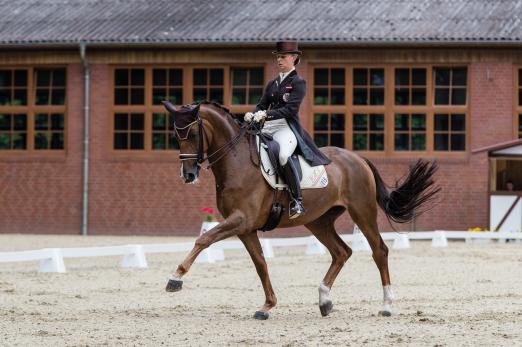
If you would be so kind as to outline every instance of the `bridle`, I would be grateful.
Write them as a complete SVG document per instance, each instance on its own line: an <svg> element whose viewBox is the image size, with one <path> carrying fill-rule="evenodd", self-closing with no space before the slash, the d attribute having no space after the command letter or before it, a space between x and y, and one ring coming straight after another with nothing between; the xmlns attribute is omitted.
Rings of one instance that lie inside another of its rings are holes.
<svg viewBox="0 0 522 347"><path fill-rule="evenodd" d="M197 172L198 173L203 163L208 160L210 162L205 169L209 169L217 162L228 154L232 149L247 133L254 134L261 130L257 125L250 123L244 123L240 125L239 132L229 141L210 154L205 157L204 152L204 145L205 131L202 118L199 115L199 104L197 108L195 120L189 124L183 127L177 127L174 119L174 128L176 136L179 142L186 141L190 133L192 126L197 125L198 129L198 144L197 153L179 154L179 157L181 161L181 172L183 169L183 162L189 160L196 160ZM179 131L186 131L186 136L182 137Z"/></svg>

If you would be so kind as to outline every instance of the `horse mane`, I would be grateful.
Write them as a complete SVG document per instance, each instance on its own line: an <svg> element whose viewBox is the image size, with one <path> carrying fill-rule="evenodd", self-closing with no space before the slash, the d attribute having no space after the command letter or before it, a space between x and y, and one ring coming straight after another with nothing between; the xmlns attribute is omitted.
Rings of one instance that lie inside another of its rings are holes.
<svg viewBox="0 0 522 347"><path fill-rule="evenodd" d="M229 109L225 107L219 103L214 101L204 100L205 101L196 102L191 105L199 105L197 104L204 105L209 105L213 106L222 111L223 111L229 121L236 125L239 125L239 120L232 115Z"/></svg>
<svg viewBox="0 0 522 347"><path fill-rule="evenodd" d="M209 104L214 106L222 110L226 113L232 116L230 110L219 103L214 101L204 100L205 101L200 101L199 104Z"/></svg>

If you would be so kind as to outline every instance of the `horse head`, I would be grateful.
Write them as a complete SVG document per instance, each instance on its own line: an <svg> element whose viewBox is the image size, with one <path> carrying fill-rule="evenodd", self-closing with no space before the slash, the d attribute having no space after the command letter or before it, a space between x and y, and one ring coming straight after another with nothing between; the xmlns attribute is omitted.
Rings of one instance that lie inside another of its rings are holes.
<svg viewBox="0 0 522 347"><path fill-rule="evenodd" d="M179 156L181 161L180 174L185 183L196 183L204 156L205 151L204 144L204 131L202 121L199 115L200 104L185 105L178 109L174 105L167 101L163 101L163 104L172 117L174 124L175 135L180 147L180 152Z"/></svg>

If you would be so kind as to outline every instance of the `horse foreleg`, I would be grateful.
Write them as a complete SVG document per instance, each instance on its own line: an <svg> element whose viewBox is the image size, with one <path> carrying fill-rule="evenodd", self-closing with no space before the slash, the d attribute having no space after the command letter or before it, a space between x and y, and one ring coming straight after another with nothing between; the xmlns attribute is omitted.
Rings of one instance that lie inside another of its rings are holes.
<svg viewBox="0 0 522 347"><path fill-rule="evenodd" d="M239 212L235 212L222 222L208 232L202 235L196 239L194 247L181 264L177 268L168 282L166 289L166 291L173 292L181 290L183 281L181 279L189 270L197 257L202 251L214 243L227 238L244 232L245 226L245 219L243 213Z"/></svg>
<svg viewBox="0 0 522 347"><path fill-rule="evenodd" d="M247 234L238 236L243 243L251 258L254 263L265 293L265 302L258 311L255 311L254 318L262 320L268 319L269 315L268 311L276 305L277 301L269 276L267 266L259 239L257 234L255 231Z"/></svg>

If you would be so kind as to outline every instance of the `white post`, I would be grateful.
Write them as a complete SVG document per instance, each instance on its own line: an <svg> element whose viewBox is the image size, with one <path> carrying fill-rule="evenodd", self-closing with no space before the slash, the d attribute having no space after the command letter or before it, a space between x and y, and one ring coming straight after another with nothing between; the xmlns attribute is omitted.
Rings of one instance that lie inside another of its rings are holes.
<svg viewBox="0 0 522 347"><path fill-rule="evenodd" d="M40 261L39 272L47 273L51 272L60 273L65 273L66 271L61 250L62 249L55 248L53 249L46 249L49 253L49 258Z"/></svg>
<svg viewBox="0 0 522 347"><path fill-rule="evenodd" d="M210 245L208 248L202 251L195 261L197 263L201 263L205 262L210 263L214 263L218 260L224 260L225 257L223 249L216 249ZM209 222L203 221L200 231L200 235L202 235L209 231L213 228L219 224L219 222Z"/></svg>
<svg viewBox="0 0 522 347"><path fill-rule="evenodd" d="M439 248L443 248L448 247L448 243L446 235L444 231L436 231L434 232L434 236L432 239L432 247ZM466 239L466 242L468 242L468 239Z"/></svg>
<svg viewBox="0 0 522 347"><path fill-rule="evenodd" d="M308 244L307 243L306 254L309 255L315 255L317 254L322 255L326 254L326 252L325 248L319 241L315 236L310 236L310 240Z"/></svg>
<svg viewBox="0 0 522 347"><path fill-rule="evenodd" d="M410 248L410 243L409 239L408 234L404 233L401 233L395 237L393 245L393 249L406 249Z"/></svg>
<svg viewBox="0 0 522 347"><path fill-rule="evenodd" d="M261 242L263 253L265 259L269 259L274 258L274 253L272 245L270 239L262 239Z"/></svg>
<svg viewBox="0 0 522 347"><path fill-rule="evenodd" d="M371 248L367 240L357 225L354 225L353 236L351 247L351 248L354 252L361 251L371 251Z"/></svg>
<svg viewBox="0 0 522 347"><path fill-rule="evenodd" d="M223 261L225 260L225 256L224 251L222 248L218 248L213 246L210 246L209 249L212 254L213 259L216 261Z"/></svg>
<svg viewBox="0 0 522 347"><path fill-rule="evenodd" d="M198 256L195 261L197 263L215 263L216 260L214 259L213 254L213 253L210 248L206 248L208 249L204 249Z"/></svg>
<svg viewBox="0 0 522 347"><path fill-rule="evenodd" d="M124 256L121 262L121 267L128 268L147 268L148 266L144 251L142 245L129 245L131 253L124 255Z"/></svg>

